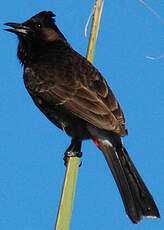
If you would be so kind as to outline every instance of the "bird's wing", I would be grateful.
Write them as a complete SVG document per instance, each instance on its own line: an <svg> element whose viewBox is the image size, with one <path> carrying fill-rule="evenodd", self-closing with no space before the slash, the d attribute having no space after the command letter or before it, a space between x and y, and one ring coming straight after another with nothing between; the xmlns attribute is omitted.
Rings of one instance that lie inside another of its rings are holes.
<svg viewBox="0 0 164 230"><path fill-rule="evenodd" d="M125 121L123 113L114 95L105 80L96 68L89 62L83 57L74 51L74 53L66 59L61 62L59 62L53 72L51 67L51 72L52 78L47 81L47 85L46 90L43 86L40 91L40 95L45 101L45 97L52 105L54 98L54 105L58 100L58 104L75 115L84 120L99 128L115 132L122 136L126 135L127 131L125 127Z"/></svg>

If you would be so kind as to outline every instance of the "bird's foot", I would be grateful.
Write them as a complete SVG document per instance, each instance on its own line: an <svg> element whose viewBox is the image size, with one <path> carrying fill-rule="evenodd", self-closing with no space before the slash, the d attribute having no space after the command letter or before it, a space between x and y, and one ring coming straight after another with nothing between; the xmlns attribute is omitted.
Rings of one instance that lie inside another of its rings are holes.
<svg viewBox="0 0 164 230"><path fill-rule="evenodd" d="M71 157L80 157L78 158L82 157L82 152L76 151L66 151L64 155L63 161L64 159L64 165L67 166L68 162ZM79 167L83 164L81 163L80 163Z"/></svg>
<svg viewBox="0 0 164 230"><path fill-rule="evenodd" d="M77 140L79 139L73 138L75 139L72 139L70 146L69 146L64 155L64 165L67 166L68 162L70 157L79 157L79 159L82 155L81 148L81 141Z"/></svg>

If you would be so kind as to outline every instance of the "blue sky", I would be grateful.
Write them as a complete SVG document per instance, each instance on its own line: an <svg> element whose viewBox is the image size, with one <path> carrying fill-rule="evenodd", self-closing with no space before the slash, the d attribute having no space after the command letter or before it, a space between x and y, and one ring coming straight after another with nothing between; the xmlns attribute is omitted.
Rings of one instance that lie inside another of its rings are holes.
<svg viewBox="0 0 164 230"><path fill-rule="evenodd" d="M1 6L0 33L1 42L0 113L1 121L0 132L0 230L7 230L11 229L20 230L44 230L53 229L55 223L65 170L62 159L64 153L70 142L69 138L46 119L36 107L27 93L23 84L22 74L23 70L16 57L17 41L16 36L3 31L3 22L22 22L39 12L43 10L53 10L56 15L56 23L66 37L73 48L85 56L89 39L84 37L84 28L94 2L85 0L54 1L46 0L35 1L31 0L25 1L16 0L12 1L5 0ZM157 18L137 0L125 0L123 1L105 1L100 30L97 43L94 64L105 77L119 101L125 114L129 135L123 141L135 164L151 192L158 206L162 217L164 210L164 188L163 184L164 172L163 168L164 162L163 158L164 142L163 132L164 128L164 96L163 92L164 84L164 58L159 60L149 60L144 56L159 56L164 54L164 24ZM110 171L101 153L91 141L83 142L83 164L79 171L75 201L70 230L95 229L99 230L108 229L121 230L133 229L142 230L163 229L164 223L163 217L159 220L147 220L145 217L140 225L133 225L128 218L125 213L121 199ZM164 4L162 0L148 0L149 5L164 18Z"/></svg>

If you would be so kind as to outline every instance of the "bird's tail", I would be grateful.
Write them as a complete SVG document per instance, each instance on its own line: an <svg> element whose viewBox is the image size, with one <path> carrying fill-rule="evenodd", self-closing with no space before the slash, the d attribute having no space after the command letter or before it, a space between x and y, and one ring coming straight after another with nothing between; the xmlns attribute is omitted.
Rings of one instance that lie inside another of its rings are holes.
<svg viewBox="0 0 164 230"><path fill-rule="evenodd" d="M91 126L89 126L88 129L94 142L100 149L103 153L110 168L116 182L122 198L127 214L133 223L137 223L142 220L142 216L149 218L159 218L160 216L158 209L150 193L144 183L141 177L136 169L125 148L122 144L120 137L113 133L107 132Z"/></svg>

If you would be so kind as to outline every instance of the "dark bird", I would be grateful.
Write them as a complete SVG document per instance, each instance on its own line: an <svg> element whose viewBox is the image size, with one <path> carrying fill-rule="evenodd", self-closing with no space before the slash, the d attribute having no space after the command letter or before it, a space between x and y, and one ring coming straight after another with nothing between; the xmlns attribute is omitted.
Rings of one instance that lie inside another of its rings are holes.
<svg viewBox="0 0 164 230"><path fill-rule="evenodd" d="M54 19L55 15L51 12L43 11L21 24L15 23L4 24L12 28L4 29L17 35L19 39L18 51L17 54L20 61L24 68L24 74L23 76L25 85L36 106L41 110L50 121L72 138L71 144L65 153L66 158L73 156L81 156L81 142L86 139L92 139L103 153L108 164L113 174L122 198L127 214L133 223L138 223L144 216L148 218L159 218L160 216L157 206L135 167L121 141L121 137L125 136L127 133L124 116L119 104L104 78L98 70L85 58L75 51L74 51L56 25Z"/></svg>

